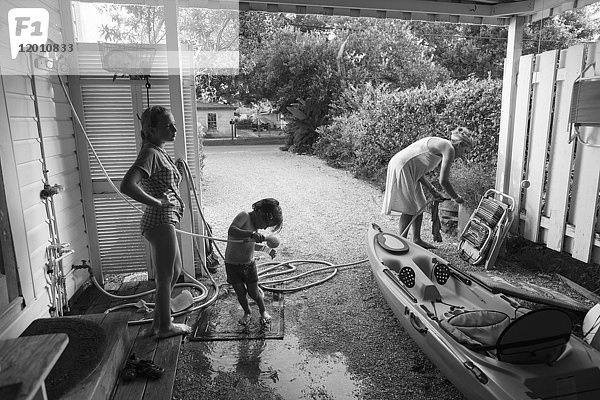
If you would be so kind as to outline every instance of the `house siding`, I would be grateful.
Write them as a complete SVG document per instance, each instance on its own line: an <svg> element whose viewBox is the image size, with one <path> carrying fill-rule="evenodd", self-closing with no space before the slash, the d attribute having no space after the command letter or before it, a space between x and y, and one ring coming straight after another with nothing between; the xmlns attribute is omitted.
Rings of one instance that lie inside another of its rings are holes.
<svg viewBox="0 0 600 400"><path fill-rule="evenodd" d="M13 74L17 71L27 71L27 65L19 65L20 56L15 60L10 60L10 51L7 46L0 46L1 91L0 116L3 120L2 127L0 153L10 222L24 307L17 316L11 315L10 321L0 321L0 339L16 337L35 319L49 316L50 299L46 274L46 249L51 239L46 208L39 195L44 185L42 154L37 125L32 84L29 76ZM58 234L61 243L68 243L75 252L64 259L63 270L65 274L67 297L71 297L86 281L89 275L84 270L73 272L72 266L90 258L85 224L71 111L57 77L39 74L35 79L47 172L50 185L61 185L64 189L53 198ZM0 30L8 30L6 16L10 8L17 7L44 7L50 11L50 27L49 38L61 44L60 13L55 2L29 1L25 3L3 2L0 6Z"/></svg>
<svg viewBox="0 0 600 400"><path fill-rule="evenodd" d="M214 136L229 137L231 136L231 127L230 122L234 116L234 109L233 107L225 109L219 108L204 108L200 105L197 110L197 116L198 126L202 126L202 130L204 134L208 133ZM208 113L212 113L216 114L217 124L216 130L212 129L208 129Z"/></svg>

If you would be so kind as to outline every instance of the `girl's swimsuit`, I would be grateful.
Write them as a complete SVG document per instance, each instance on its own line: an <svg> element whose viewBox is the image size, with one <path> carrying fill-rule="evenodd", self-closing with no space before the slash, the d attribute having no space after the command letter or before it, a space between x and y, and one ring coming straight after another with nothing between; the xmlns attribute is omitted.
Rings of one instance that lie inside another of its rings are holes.
<svg viewBox="0 0 600 400"><path fill-rule="evenodd" d="M247 283L245 284L253 283L258 281L257 267L254 261L244 264L235 264L225 263L227 279L227 282L232 285L242 283Z"/></svg>
<svg viewBox="0 0 600 400"><path fill-rule="evenodd" d="M134 164L133 165L143 170L148 176L142 179L141 184L142 189L149 195L157 198L161 198L167 193L174 193L178 203L167 206L160 207L146 206L140 225L142 235L147 230L165 224L175 224L179 223L183 215L184 205L179 192L179 184L181 180L181 174L172 159L164 149L149 142L145 142Z"/></svg>

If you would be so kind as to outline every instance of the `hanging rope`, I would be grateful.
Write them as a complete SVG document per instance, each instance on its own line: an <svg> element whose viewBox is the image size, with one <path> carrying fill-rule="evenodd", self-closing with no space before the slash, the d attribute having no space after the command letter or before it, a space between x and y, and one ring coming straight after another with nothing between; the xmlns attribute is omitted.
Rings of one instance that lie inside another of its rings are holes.
<svg viewBox="0 0 600 400"><path fill-rule="evenodd" d="M147 99L147 107L150 107L150 101L149 94L151 87L151 85L149 81L150 75L145 75L144 77L146 82L145 84Z"/></svg>

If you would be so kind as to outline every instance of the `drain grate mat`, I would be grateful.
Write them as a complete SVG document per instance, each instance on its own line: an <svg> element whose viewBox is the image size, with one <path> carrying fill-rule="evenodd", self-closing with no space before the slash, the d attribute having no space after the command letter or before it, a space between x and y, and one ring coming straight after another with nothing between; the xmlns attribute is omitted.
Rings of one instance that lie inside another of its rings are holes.
<svg viewBox="0 0 600 400"><path fill-rule="evenodd" d="M196 341L240 340L253 339L284 339L284 299L283 294L265 292L264 301L267 312L273 317L271 323L263 326L259 320L258 308L254 301L249 298L249 303L252 314L252 320L245 326L238 323L243 314L233 288L221 293L214 304L200 313L192 334L188 340Z"/></svg>

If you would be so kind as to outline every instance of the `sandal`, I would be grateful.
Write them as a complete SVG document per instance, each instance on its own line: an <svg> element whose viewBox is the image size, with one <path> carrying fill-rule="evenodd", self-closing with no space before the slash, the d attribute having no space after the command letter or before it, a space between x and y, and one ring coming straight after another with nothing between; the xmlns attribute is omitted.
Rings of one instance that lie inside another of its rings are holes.
<svg viewBox="0 0 600 400"><path fill-rule="evenodd" d="M131 356L126 362L121 372L121 378L125 381L130 381L136 378L137 376L137 370L139 362L136 358L134 354L131 355Z"/></svg>
<svg viewBox="0 0 600 400"><path fill-rule="evenodd" d="M139 360L137 367L137 372L142 373L149 377L153 379L161 378L164 372L164 368L160 367L155 364L150 360Z"/></svg>

